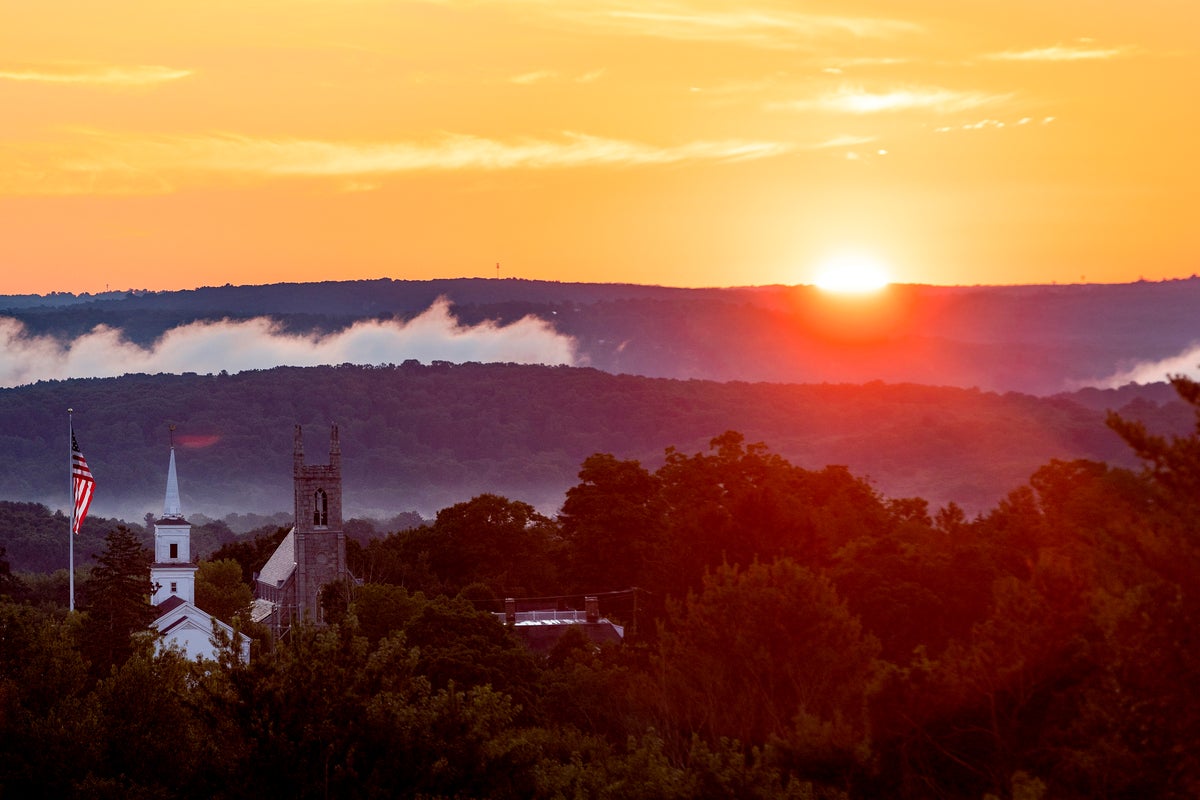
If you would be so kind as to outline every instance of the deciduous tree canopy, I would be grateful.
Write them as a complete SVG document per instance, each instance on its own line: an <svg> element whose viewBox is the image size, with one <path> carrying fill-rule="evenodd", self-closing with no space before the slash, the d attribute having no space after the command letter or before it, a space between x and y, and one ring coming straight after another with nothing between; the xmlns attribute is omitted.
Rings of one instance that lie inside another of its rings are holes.
<svg viewBox="0 0 1200 800"><path fill-rule="evenodd" d="M1184 440L1148 442L1136 427L1118 427L1149 457L1144 474L1089 460L1050 460L985 513L970 519L955 505L934 509L921 497L887 498L845 468L805 469L731 431L700 452L669 451L656 471L603 452L586 459L557 520L524 503L488 493L446 508L428 525L393 532L356 550L353 567L364 577L333 625L320 629L298 626L246 666L234 658L194 665L129 634L146 625L147 555L131 530L115 529L88 580L86 612L72 615L31 589L0 601L0 792L16 796L249 797L732 797L771 798L1189 797L1200 791L1200 712L1193 686L1200 664L1197 507L1181 495L1197 478ZM534 656L493 613L496 594L521 588L572 606L580 591L601 593L601 613L627 626L623 645L598 647L584 636L564 637L548 657ZM242 601L244 572L281 532L262 531L201 570L232 608ZM1168 480L1154 454L1171 461Z"/></svg>

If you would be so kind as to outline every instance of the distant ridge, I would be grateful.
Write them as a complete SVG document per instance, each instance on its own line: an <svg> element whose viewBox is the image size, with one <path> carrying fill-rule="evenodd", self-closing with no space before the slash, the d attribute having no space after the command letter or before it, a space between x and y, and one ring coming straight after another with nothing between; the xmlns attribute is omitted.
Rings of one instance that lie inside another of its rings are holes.
<svg viewBox="0 0 1200 800"><path fill-rule="evenodd" d="M128 340L147 347L172 328L191 321L270 317L289 331L324 333L340 330L360 319L407 321L444 296L463 325L535 317L577 341L578 365L651 377L803 383L888 381L1050 395L1086 386L1105 386L1137 365L1149 365L1143 382L1164 380L1167 370L1154 365L1169 359L1200 366L1200 279L1111 284L975 287L894 286L878 297L854 302L832 298L811 287L776 286L702 289L477 278L413 281L389 279L201 288L187 291L110 293L93 297L55 295L38 304L33 296L0 297L3 314L21 320L28 333L69 341L102 324L120 329Z"/></svg>

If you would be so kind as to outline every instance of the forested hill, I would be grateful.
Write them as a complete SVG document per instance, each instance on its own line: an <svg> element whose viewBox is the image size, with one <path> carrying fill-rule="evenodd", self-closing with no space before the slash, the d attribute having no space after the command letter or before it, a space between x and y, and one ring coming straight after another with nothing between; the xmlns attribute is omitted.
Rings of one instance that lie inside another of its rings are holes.
<svg viewBox="0 0 1200 800"><path fill-rule="evenodd" d="M382 280L211 287L182 291L0 297L0 317L16 317L30 334L73 339L102 324L120 330L128 340L147 347L169 330L186 322L267 316L291 332L328 333L364 319L409 320L444 296L462 324L536 317L577 343L577 365L653 377L810 383L907 382L1048 395L1114 379L1135 366L1188 356L1200 340L1200 279L1113 285L982 287L893 286L879 295L854 300L838 299L807 286L689 289L617 284L578 284L520 280L455 279L420 281ZM1168 369L1153 367L1146 382L1164 380ZM388 360L399 363L410 356L400 353Z"/></svg>
<svg viewBox="0 0 1200 800"><path fill-rule="evenodd" d="M587 456L601 451L657 466L667 446L698 453L725 430L737 430L806 469L843 464L891 497L920 496L936 507L952 500L971 512L987 509L1050 459L1088 458L1132 466L1130 451L1103 425L1104 410L1127 408L1159 430L1184 431L1192 417L1165 386L1047 398L915 385L788 385L684 381L612 375L593 369L491 364L402 366L285 368L228 375L144 375L41 383L0 392L0 499L42 502L61 509L67 483L67 408L73 406L76 434L98 481L94 513L135 520L162 507L170 423L174 425L184 511L219 516L229 512L273 512L290 510L293 425L302 424L309 463L325 463L330 422L340 424L347 514L385 515L412 509L426 515L482 492L495 492L554 512Z"/></svg>

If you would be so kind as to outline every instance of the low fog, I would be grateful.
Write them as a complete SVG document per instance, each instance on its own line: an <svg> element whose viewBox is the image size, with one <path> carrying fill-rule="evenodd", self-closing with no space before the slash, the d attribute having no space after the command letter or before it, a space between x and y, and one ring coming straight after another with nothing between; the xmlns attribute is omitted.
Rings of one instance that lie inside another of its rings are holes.
<svg viewBox="0 0 1200 800"><path fill-rule="evenodd" d="M1195 379L1200 379L1200 344L1194 344L1178 354L1164 359L1141 362L1127 369L1119 371L1094 384L1102 388L1118 388L1130 383L1145 384L1160 382L1173 375L1182 375Z"/></svg>
<svg viewBox="0 0 1200 800"><path fill-rule="evenodd" d="M44 380L118 376L129 373L235 372L281 366L306 366L346 364L373 365L406 361L495 362L558 365L575 365L575 340L556 333L548 323L531 316L506 325L488 322L463 327L451 313L449 302L442 298L409 322L365 320L330 335L290 334L269 318L193 322L169 330L148 349L128 341L120 329L101 325L67 344L51 336L29 336L22 321L0 317L0 386L7 388Z"/></svg>

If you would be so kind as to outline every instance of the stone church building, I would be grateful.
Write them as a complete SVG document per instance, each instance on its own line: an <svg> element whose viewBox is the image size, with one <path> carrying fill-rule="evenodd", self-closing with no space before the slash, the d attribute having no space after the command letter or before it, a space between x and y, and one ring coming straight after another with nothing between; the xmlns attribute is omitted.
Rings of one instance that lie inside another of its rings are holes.
<svg viewBox="0 0 1200 800"><path fill-rule="evenodd" d="M341 452L336 424L331 429L328 464L305 464L301 426L296 425L294 437L293 470L295 524L255 578L252 618L269 626L276 636L283 634L298 620L320 625L325 622L320 600L321 588L327 584L348 582L350 578L347 566L342 514Z"/></svg>

